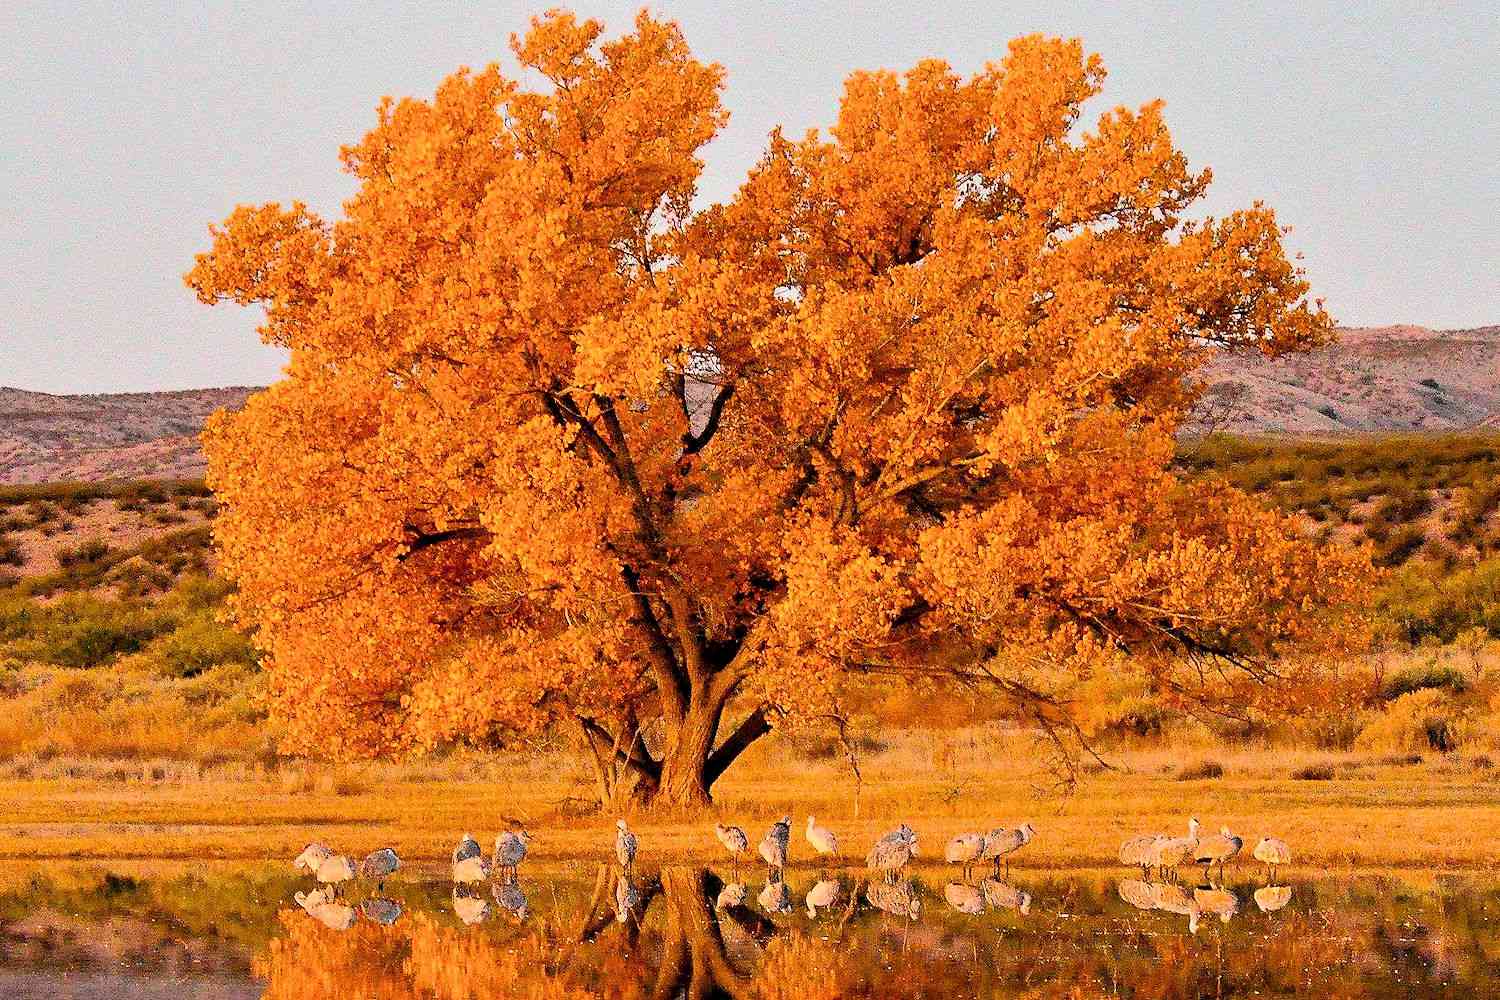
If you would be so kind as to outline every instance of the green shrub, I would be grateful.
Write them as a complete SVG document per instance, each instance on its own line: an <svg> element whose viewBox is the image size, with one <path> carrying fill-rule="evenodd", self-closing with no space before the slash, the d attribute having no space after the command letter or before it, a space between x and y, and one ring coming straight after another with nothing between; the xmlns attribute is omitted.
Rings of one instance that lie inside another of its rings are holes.
<svg viewBox="0 0 1500 1000"><path fill-rule="evenodd" d="M1414 646L1429 639L1450 643L1463 631L1474 628L1485 630L1492 636L1500 637L1500 558L1489 558L1471 567L1444 572L1440 566L1420 563L1405 566L1389 580L1376 599L1376 612L1396 637Z"/></svg>
<svg viewBox="0 0 1500 1000"><path fill-rule="evenodd" d="M171 618L136 602L103 600L89 595L72 595L48 606L35 606L13 614L8 632L17 638L12 648L20 658L72 668L90 668L108 663L122 655L137 652L158 636L169 630L174 623Z"/></svg>
<svg viewBox="0 0 1500 1000"><path fill-rule="evenodd" d="M1384 700L1390 701L1415 691L1426 689L1446 690L1456 694L1461 694L1468 690L1468 681L1464 674L1452 667L1429 664L1399 672L1385 684L1381 693Z"/></svg>
<svg viewBox="0 0 1500 1000"><path fill-rule="evenodd" d="M258 656L248 638L241 633L217 621L211 613L199 612L185 621L153 647L153 651L159 658L165 673L177 677L194 677L214 667L233 664L251 666L257 662Z"/></svg>
<svg viewBox="0 0 1500 1000"><path fill-rule="evenodd" d="M75 546L65 546L57 550L56 557L59 566L66 568L101 563L112 551L108 543L101 539L84 540Z"/></svg>
<svg viewBox="0 0 1500 1000"><path fill-rule="evenodd" d="M1378 543L1373 560L1377 566L1388 568L1402 565L1427 543L1424 532L1416 526L1406 526L1386 537L1377 538L1373 531L1367 528L1367 534Z"/></svg>

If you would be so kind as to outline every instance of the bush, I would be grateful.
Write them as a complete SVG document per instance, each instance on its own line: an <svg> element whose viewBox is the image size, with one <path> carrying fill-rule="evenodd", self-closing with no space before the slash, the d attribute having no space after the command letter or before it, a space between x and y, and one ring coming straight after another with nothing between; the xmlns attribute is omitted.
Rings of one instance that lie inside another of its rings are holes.
<svg viewBox="0 0 1500 1000"><path fill-rule="evenodd" d="M0 533L0 566L22 567L26 561L25 553L16 541Z"/></svg>
<svg viewBox="0 0 1500 1000"><path fill-rule="evenodd" d="M1462 744L1467 734L1468 719L1446 691L1435 688L1425 688L1400 696L1391 702L1366 725L1355 743L1361 749L1405 751L1433 750L1445 753L1455 750Z"/></svg>
<svg viewBox="0 0 1500 1000"><path fill-rule="evenodd" d="M1426 689L1442 689L1457 694L1464 694L1470 685L1464 674L1454 667L1429 663L1422 666L1409 669L1396 674L1387 682L1382 691L1382 699L1390 701L1415 691Z"/></svg>
<svg viewBox="0 0 1500 1000"><path fill-rule="evenodd" d="M78 566L98 564L110 554L111 548L103 539L90 539L71 547L65 546L58 549L56 556L59 566L66 568Z"/></svg>
<svg viewBox="0 0 1500 1000"><path fill-rule="evenodd" d="M1388 535L1377 533L1373 524L1365 530L1367 534L1377 545L1373 561L1378 567L1387 568L1399 566L1403 564L1426 544L1426 536L1421 528L1414 526L1406 526Z"/></svg>
<svg viewBox="0 0 1500 1000"><path fill-rule="evenodd" d="M1099 735L1116 739L1133 737L1140 738L1153 738L1162 736L1172 718L1172 713L1159 702L1148 697L1127 697L1112 705L1102 705L1097 728Z"/></svg>
<svg viewBox="0 0 1500 1000"><path fill-rule="evenodd" d="M1321 762L1306 765L1291 772L1291 778L1295 780L1314 781L1329 781L1334 779L1336 771L1331 763Z"/></svg>
<svg viewBox="0 0 1500 1000"><path fill-rule="evenodd" d="M1459 633L1472 628L1482 629L1492 636L1500 637L1500 559L1490 558L1470 568L1447 573L1433 565L1408 565L1395 575L1377 597L1376 610L1399 638L1414 646L1429 638L1445 643L1452 643Z"/></svg>
<svg viewBox="0 0 1500 1000"><path fill-rule="evenodd" d="M1220 763L1210 760L1204 760L1193 765L1185 767L1177 773L1176 780L1181 781L1221 779L1225 770Z"/></svg>
<svg viewBox="0 0 1500 1000"><path fill-rule="evenodd" d="M211 613L199 613L185 621L153 647L166 675L183 678L194 677L213 667L229 664L254 665L259 657L246 636L215 620Z"/></svg>
<svg viewBox="0 0 1500 1000"><path fill-rule="evenodd" d="M14 650L21 658L71 668L97 667L124 655L138 651L171 627L171 620L155 611L132 602L108 601L85 595L74 595L49 606L32 606L12 612L7 624L4 611L0 611L0 635L7 632L18 639Z"/></svg>

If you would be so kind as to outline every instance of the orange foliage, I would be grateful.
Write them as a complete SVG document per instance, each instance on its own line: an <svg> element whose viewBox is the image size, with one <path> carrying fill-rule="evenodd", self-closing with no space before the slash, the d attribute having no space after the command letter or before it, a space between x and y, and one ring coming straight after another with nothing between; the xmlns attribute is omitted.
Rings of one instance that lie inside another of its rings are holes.
<svg viewBox="0 0 1500 1000"><path fill-rule="evenodd" d="M298 748L346 757L498 736L563 720L580 725L606 772L624 768L675 803L703 802L716 776L777 717L825 713L857 670L981 675L1054 721L1069 722L1073 687L1100 671L1137 670L1165 680L1185 652L1239 671L1330 634L1324 612L1359 596L1367 575L1355 557L1311 546L1286 522L1225 487L1184 486L1167 469L1193 371L1211 345L1277 353L1325 342L1332 324L1285 255L1273 211L1262 206L1195 223L1183 218L1210 181L1173 147L1158 103L1107 112L1089 132L1078 127L1082 104L1101 90L1104 69L1077 41L1022 37L1003 60L966 79L939 62L850 77L833 130L794 141L778 133L732 203L691 212L701 148L723 124L721 68L694 61L676 27L642 14L626 37L603 43L599 24L550 13L512 48L549 86L532 92L493 68L450 76L431 101L383 102L377 126L343 158L361 186L334 223L299 205L236 209L187 278L202 300L263 304L265 339L292 349L288 376L206 433L224 566L240 583L238 611L267 648L276 706ZM756 707L734 734L720 733L725 707L737 695ZM653 717L667 735L659 758L630 737Z"/></svg>

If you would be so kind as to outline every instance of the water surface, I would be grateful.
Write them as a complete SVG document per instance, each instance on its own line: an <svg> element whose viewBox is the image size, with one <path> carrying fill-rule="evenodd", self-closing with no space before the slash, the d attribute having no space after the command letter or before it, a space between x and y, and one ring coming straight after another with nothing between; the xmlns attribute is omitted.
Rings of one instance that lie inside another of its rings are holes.
<svg viewBox="0 0 1500 1000"><path fill-rule="evenodd" d="M1328 875L1268 881L1244 870L1221 886L1150 882L1112 873L1017 871L1006 877L961 879L934 868L890 883L858 872L793 872L785 882L768 882L763 873L676 867L625 874L615 868L577 865L522 871L518 881L457 889L445 881L410 877L325 898L311 883L269 866L206 868L200 871L22 868L5 871L0 892L0 996L8 998L242 998L385 997L440 1000L511 995L569 1000L597 997L1074 997L1179 998L1271 996L1346 997L1491 997L1500 995L1500 882L1470 876Z"/></svg>

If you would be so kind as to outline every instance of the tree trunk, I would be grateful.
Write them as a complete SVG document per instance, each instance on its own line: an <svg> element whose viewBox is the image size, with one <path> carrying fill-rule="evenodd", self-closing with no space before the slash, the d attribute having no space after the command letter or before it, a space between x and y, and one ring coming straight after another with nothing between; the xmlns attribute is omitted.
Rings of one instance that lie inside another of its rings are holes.
<svg viewBox="0 0 1500 1000"><path fill-rule="evenodd" d="M660 784L653 804L682 809L700 809L710 805L708 763L717 733L721 712L694 703L680 724L663 763Z"/></svg>
<svg viewBox="0 0 1500 1000"><path fill-rule="evenodd" d="M723 741L718 740L724 708L694 699L676 730L668 733L666 751L660 763L650 758L643 747L634 742L623 748L603 728L589 720L579 720L594 758L602 808L622 814L640 805L678 810L700 810L710 805L712 785L749 746L771 730L765 708L756 708Z"/></svg>

